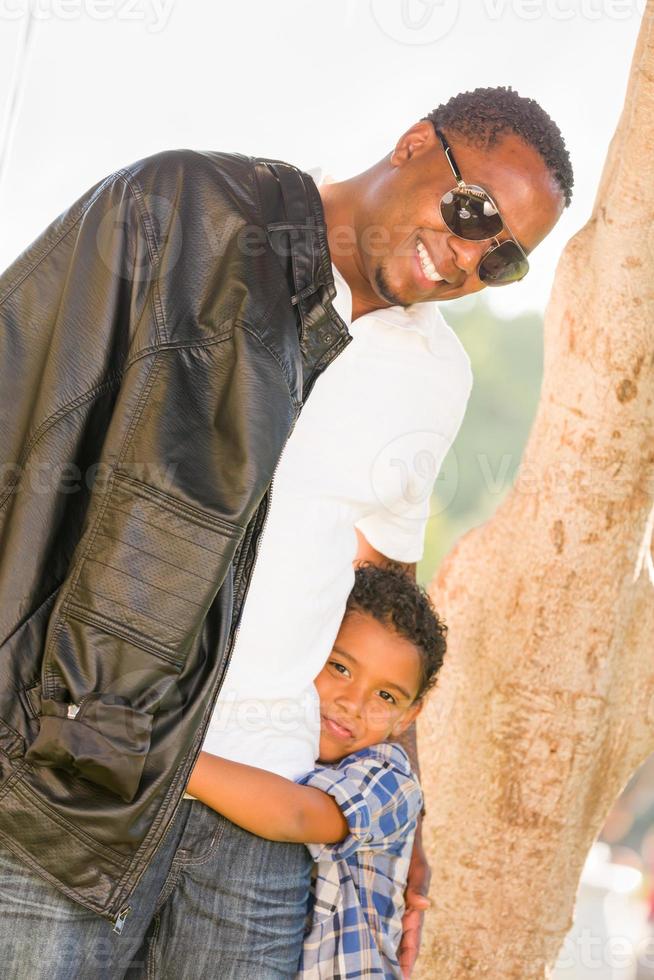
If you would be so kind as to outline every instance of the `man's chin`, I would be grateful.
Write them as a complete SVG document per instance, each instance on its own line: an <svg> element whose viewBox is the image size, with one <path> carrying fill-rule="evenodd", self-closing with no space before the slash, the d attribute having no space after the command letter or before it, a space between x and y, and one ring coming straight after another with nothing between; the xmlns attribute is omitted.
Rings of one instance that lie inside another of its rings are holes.
<svg viewBox="0 0 654 980"><path fill-rule="evenodd" d="M391 285L385 271L384 266L377 266L374 273L374 288L378 296L387 303L392 306L397 306L406 307L416 302L415 298L407 298L405 291Z"/></svg>

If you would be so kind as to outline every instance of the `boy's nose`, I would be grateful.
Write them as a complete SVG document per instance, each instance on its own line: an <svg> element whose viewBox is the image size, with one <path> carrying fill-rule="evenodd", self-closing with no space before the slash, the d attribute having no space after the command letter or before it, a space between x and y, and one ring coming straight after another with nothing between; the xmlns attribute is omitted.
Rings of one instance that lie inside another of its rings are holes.
<svg viewBox="0 0 654 980"><path fill-rule="evenodd" d="M355 691L351 691L338 699L337 704L346 719L359 720L361 717L364 701L363 697L358 695Z"/></svg>

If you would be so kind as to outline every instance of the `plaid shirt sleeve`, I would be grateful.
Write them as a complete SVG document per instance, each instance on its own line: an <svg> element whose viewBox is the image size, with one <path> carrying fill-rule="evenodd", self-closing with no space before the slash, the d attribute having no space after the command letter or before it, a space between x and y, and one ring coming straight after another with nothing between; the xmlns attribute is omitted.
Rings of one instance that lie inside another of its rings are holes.
<svg viewBox="0 0 654 980"><path fill-rule="evenodd" d="M423 801L420 786L410 767L410 762L403 748L395 743L383 743L353 753L342 760L334 767L319 767L296 781L320 789L332 796L340 806L347 821L349 832L343 840L334 844L306 843L307 847L315 861L346 859L360 849L388 848L396 841L404 840L415 826Z"/></svg>

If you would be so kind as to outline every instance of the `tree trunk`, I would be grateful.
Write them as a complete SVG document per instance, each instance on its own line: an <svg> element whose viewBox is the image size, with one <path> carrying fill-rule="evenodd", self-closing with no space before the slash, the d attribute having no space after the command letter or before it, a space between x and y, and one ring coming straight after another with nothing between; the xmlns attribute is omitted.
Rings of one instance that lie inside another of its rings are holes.
<svg viewBox="0 0 654 980"><path fill-rule="evenodd" d="M545 317L545 371L539 408L515 485L490 522L466 535L443 564L430 590L450 629L448 653L439 683L419 721L419 744L427 811L423 834L434 874L417 978L519 980L547 977L573 921L574 900L584 860L611 807L635 769L654 749L654 566L651 554L654 506L654 0L648 1L632 65L624 110L610 146L592 216L567 245L560 260Z"/></svg>

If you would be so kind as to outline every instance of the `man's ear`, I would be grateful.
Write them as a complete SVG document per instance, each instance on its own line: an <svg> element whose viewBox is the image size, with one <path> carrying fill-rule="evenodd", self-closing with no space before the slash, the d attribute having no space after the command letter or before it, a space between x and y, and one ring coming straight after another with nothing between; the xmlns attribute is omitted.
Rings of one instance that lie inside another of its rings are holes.
<svg viewBox="0 0 654 980"><path fill-rule="evenodd" d="M390 156L390 161L392 166L402 165L415 155L429 152L436 138L432 123L426 119L416 123L401 136Z"/></svg>
<svg viewBox="0 0 654 980"><path fill-rule="evenodd" d="M391 734L396 736L400 735L409 728L417 716L421 711L423 707L424 701L420 698L412 704L395 724L392 729Z"/></svg>

